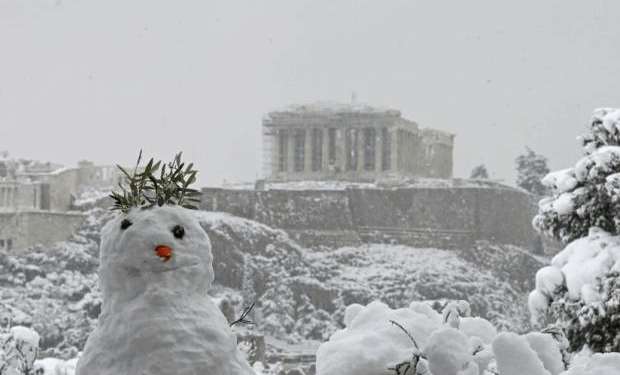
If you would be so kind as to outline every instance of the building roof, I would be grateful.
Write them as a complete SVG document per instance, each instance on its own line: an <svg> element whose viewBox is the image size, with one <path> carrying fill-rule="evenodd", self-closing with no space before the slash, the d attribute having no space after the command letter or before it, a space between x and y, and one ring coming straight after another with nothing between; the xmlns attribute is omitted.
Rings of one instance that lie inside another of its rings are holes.
<svg viewBox="0 0 620 375"><path fill-rule="evenodd" d="M454 134L448 132L427 128L422 129L416 122L402 117L400 111L392 108L371 106L365 103L356 102L350 103L345 103L330 101L317 101L317 102L305 104L294 104L283 107L282 109L271 111L263 116L263 127L284 126L289 127L293 122L297 125L316 125L325 121L340 121L342 118L360 116L369 117L368 120L374 123L377 119L374 116L384 119L397 125L414 133L421 131L427 143L433 143L444 144L452 146L453 142Z"/></svg>
<svg viewBox="0 0 620 375"><path fill-rule="evenodd" d="M287 106L279 110L271 111L265 115L265 119L269 119L275 116L282 115L318 115L349 114L380 114L400 117L401 111L385 107L374 107L364 103L342 103L331 101L319 101L314 103L302 104L295 104Z"/></svg>

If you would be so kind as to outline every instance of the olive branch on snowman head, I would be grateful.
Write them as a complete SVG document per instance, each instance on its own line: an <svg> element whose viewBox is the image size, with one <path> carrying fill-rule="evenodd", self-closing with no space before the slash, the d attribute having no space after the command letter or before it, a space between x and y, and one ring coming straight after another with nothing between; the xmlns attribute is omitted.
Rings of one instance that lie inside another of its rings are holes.
<svg viewBox="0 0 620 375"><path fill-rule="evenodd" d="M197 205L200 201L200 191L187 187L196 181L196 175L197 171L193 169L193 162L186 166L181 160L181 151L176 155L173 161L163 165L159 173L159 179L155 177L162 161L154 162L152 157L145 167L139 171L139 166L142 155L141 149L132 175L119 165L117 166L125 176L128 187L119 182L120 192L113 191L110 195L114 202L112 209L127 212L133 207L145 209L166 204L177 205L190 209L197 209Z"/></svg>

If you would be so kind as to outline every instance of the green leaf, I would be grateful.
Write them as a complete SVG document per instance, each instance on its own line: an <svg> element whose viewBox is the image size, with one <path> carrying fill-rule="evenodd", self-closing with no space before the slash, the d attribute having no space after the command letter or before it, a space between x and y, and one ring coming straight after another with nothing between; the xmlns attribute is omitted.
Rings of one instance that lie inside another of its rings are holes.
<svg viewBox="0 0 620 375"><path fill-rule="evenodd" d="M153 158L151 158L147 164L147 166L145 168L145 173L150 173L150 171L152 167L153 162Z"/></svg>
<svg viewBox="0 0 620 375"><path fill-rule="evenodd" d="M129 173L125 171L126 170L121 167L121 166L117 164L118 165L116 165L127 178L131 180L132 178L129 174Z"/></svg>
<svg viewBox="0 0 620 375"><path fill-rule="evenodd" d="M113 200L113 209L129 210L133 207L141 206L145 208L151 207L157 204L161 206L165 204L188 206L188 208L197 209L191 204L183 204L185 198L189 202L199 202L198 198L201 194L198 190L187 188L190 184L196 182L196 172L193 168L193 163L186 165L181 159L182 152L177 153L172 162L164 164L151 158L141 172L138 172L139 164L142 158L142 150L140 150L137 163L132 174L118 165L117 166L125 176L125 183L119 183L120 192L113 192L110 196ZM159 180L153 175L161 167Z"/></svg>

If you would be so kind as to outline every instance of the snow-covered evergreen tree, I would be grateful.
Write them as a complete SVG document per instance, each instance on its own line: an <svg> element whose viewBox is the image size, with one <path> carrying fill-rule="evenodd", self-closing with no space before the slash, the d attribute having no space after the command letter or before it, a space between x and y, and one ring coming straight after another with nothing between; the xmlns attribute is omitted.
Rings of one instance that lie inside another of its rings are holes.
<svg viewBox="0 0 620 375"><path fill-rule="evenodd" d="M548 235L566 243L588 235L589 229L594 226L617 235L620 231L620 109L601 108L594 111L589 127L589 132L580 137L584 150L584 157L576 163L575 167L553 172L544 177L543 184L551 190L551 196L539 201L539 213L534 219L534 226Z"/></svg>
<svg viewBox="0 0 620 375"><path fill-rule="evenodd" d="M529 305L534 317L549 312L566 331L572 352L580 350L584 345L597 352L620 351L620 292L618 294L620 262L620 109L602 108L594 111L588 128L589 132L580 137L584 150L584 156L574 167L550 173L543 180L543 184L550 189L552 195L539 201L539 212L533 220L534 226L547 235L570 244L552 259L551 266L539 270L536 277L536 289L530 294Z"/></svg>
<svg viewBox="0 0 620 375"><path fill-rule="evenodd" d="M276 337L283 338L287 337L293 331L295 324L294 316L295 314L295 303L293 293L284 280L286 274L282 272L273 276L273 279L267 284L265 293L259 298L258 303L260 314L260 318L264 331Z"/></svg>
<svg viewBox="0 0 620 375"><path fill-rule="evenodd" d="M528 147L526 147L526 153L518 156L515 161L517 172L517 178L516 185L535 195L540 196L544 195L549 191L542 183L542 178L547 175L550 171L547 165L547 158L541 155L536 153Z"/></svg>
<svg viewBox="0 0 620 375"><path fill-rule="evenodd" d="M302 338L306 339L319 340L323 341L328 339L332 332L336 331L339 328L333 324L329 313L321 309L316 309L306 294L301 294L296 310L296 315L297 319L295 325L295 330Z"/></svg>
<svg viewBox="0 0 620 375"><path fill-rule="evenodd" d="M472 169L470 176L471 179L488 179L489 175L485 165L481 164Z"/></svg>

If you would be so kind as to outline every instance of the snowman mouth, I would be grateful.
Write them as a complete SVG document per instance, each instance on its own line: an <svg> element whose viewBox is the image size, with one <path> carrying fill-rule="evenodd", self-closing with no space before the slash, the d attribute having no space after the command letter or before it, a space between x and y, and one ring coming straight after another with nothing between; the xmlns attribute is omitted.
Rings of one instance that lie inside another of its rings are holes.
<svg viewBox="0 0 620 375"><path fill-rule="evenodd" d="M186 267L190 267L195 266L199 264L199 262L196 262L194 263L179 265L172 267L167 267L164 269L159 270L155 270L154 272L158 272L160 273L172 271L181 268Z"/></svg>

